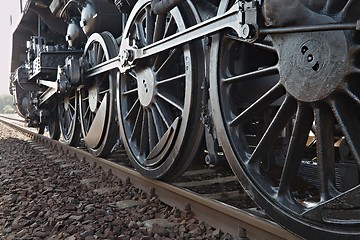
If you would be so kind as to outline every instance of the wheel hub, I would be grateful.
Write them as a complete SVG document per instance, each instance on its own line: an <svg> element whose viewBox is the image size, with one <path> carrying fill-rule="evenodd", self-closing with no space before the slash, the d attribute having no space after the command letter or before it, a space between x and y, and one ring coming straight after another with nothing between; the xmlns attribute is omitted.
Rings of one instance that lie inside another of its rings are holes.
<svg viewBox="0 0 360 240"><path fill-rule="evenodd" d="M97 108L98 98L98 91L96 86L94 86L88 89L88 98L90 110L93 112L95 112Z"/></svg>
<svg viewBox="0 0 360 240"><path fill-rule="evenodd" d="M139 100L142 106L147 107L152 103L154 98L156 94L155 77L154 73L150 68L146 68L140 70L136 72L138 88L138 94Z"/></svg>
<svg viewBox="0 0 360 240"><path fill-rule="evenodd" d="M279 63L281 82L290 94L298 100L306 102L313 102L321 100L327 97L336 90L343 81L345 76L345 68L347 60L347 43L345 35L343 31L338 31L334 32L319 32L283 35L280 37L274 37L279 53Z"/></svg>

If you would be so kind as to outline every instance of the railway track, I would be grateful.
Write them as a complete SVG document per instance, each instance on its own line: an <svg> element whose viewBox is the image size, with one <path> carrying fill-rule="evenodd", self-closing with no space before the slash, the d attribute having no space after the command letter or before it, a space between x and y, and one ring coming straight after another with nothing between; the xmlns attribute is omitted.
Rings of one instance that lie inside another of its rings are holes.
<svg viewBox="0 0 360 240"><path fill-rule="evenodd" d="M230 234L237 239L299 239L298 237L290 233L269 219L261 210L257 209L246 194L240 190L236 177L232 175L230 170L226 171L223 166L221 173L215 168L196 169L192 168L188 171L177 181L171 184L155 180L151 180L144 177L130 167L126 154L123 150L118 150L114 153L112 158L106 159L95 157L90 154L83 149L70 147L62 143L24 128L22 122L11 117L5 116L0 116L0 122L1 122L29 136L42 145L47 145L58 150L72 155L81 160L84 160L94 165L99 166L105 171L110 171L115 175L124 181L129 181L135 186L150 194L156 194L161 201L171 206L187 212L191 211L195 217L209 224L214 227Z"/></svg>

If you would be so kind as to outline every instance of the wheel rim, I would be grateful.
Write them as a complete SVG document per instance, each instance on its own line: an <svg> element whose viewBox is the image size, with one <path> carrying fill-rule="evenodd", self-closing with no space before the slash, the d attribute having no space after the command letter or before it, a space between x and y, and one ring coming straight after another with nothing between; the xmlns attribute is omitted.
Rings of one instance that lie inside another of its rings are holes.
<svg viewBox="0 0 360 240"><path fill-rule="evenodd" d="M85 80L89 83L79 91L79 104L81 128L85 143L88 149L93 155L100 156L105 156L109 155L118 137L117 125L115 117L116 111L114 106L115 98L115 89L114 85L116 80L116 71L110 71L95 76L90 80ZM100 34L96 33L90 37L85 47L83 58L87 63L89 68L93 67L116 56L118 52L116 42L113 38L110 33L105 32Z"/></svg>
<svg viewBox="0 0 360 240"><path fill-rule="evenodd" d="M56 111L52 114L57 117L54 118L56 119L52 119L48 124L48 130L50 138L54 140L59 140L60 138L61 133L59 124L58 119L57 113Z"/></svg>
<svg viewBox="0 0 360 240"><path fill-rule="evenodd" d="M67 144L72 146L76 146L79 142L80 138L80 127L79 122L77 117L78 111L78 96L76 91L74 91L70 94L67 94L62 97L60 102L58 106L59 114L59 123L61 132L63 137L63 141Z"/></svg>
<svg viewBox="0 0 360 240"><path fill-rule="evenodd" d="M37 128L38 134L43 135L45 131L45 126L42 124Z"/></svg>
<svg viewBox="0 0 360 240"><path fill-rule="evenodd" d="M320 239L332 236L343 237L359 236L357 227L360 222L358 214L350 212L360 204L352 202L358 192L359 180L358 173L360 146L358 118L359 98L359 85L355 80L358 75L357 67L358 37L349 32L330 32L291 34L276 36L268 36L252 44L241 43L230 31L214 38L211 59L217 59L211 62L211 99L217 126L218 136L231 166L241 182L260 206L274 219L291 231L306 238L313 237L315 233ZM317 24L350 21L356 21L355 12L360 6L352 1L345 3L332 1L314 2L308 1L307 5L300 3L299 12L293 16L308 16L303 22ZM298 19L283 19L275 13L267 18L273 24L300 24ZM354 169L346 174L340 174L347 167ZM313 12L321 12L327 15L320 15Z"/></svg>
<svg viewBox="0 0 360 240"><path fill-rule="evenodd" d="M195 51L188 45L164 51L146 59L140 61L128 71L121 76L121 81L117 87L118 111L120 118L120 127L121 137L135 167L144 175L150 178L164 178L171 180L182 174L193 159L201 140L202 130L200 119L198 84L194 79L195 73L194 65L195 59L194 55ZM126 40L130 38L130 47L141 48L184 29L187 27L182 14L192 14L186 5L182 10L176 8L166 15L153 16L150 6L150 1L138 1L131 14L123 35ZM188 20L193 21L194 16L189 16ZM191 137L193 142L191 146L188 142ZM195 127L190 131L189 126ZM125 41L123 40L121 50ZM183 151L186 147L187 152Z"/></svg>

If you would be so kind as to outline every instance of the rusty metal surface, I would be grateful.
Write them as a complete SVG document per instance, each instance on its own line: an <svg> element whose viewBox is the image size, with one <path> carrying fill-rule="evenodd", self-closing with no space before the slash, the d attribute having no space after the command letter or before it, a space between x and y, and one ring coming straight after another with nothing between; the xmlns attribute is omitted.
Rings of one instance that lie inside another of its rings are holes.
<svg viewBox="0 0 360 240"><path fill-rule="evenodd" d="M30 136L37 141L51 146L72 154L80 160L84 160L90 163L100 167L105 171L110 171L122 180L129 178L133 184L147 192L154 188L156 194L160 200L169 205L184 210L190 205L195 217L209 224L215 228L219 229L241 239L265 239L272 240L289 239L293 240L300 239L273 222L256 215L210 199L205 198L201 195L195 194L187 190L176 187L167 183L156 180L151 180L144 177L134 170L120 165L105 159L96 157L80 149L70 147L59 142L33 132L14 123L0 116L0 121Z"/></svg>

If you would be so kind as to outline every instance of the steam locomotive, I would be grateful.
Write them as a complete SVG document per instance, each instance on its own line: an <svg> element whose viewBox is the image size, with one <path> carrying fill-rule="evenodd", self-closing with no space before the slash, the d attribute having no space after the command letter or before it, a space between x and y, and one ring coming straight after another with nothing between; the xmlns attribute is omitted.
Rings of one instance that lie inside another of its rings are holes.
<svg viewBox="0 0 360 240"><path fill-rule="evenodd" d="M146 177L171 181L180 176L196 158L206 153L205 160L208 164L215 164L225 157L241 184L258 205L272 218L290 231L304 238L333 239L360 239L360 186L359 182L360 152L360 19L360 2L353 0L173 0L29 0L21 6L22 14L13 33L10 89L19 115L25 118L29 127L36 127L41 134L46 130L52 138L76 147L82 141L93 155L107 157L118 142L124 146L134 167Z"/></svg>

